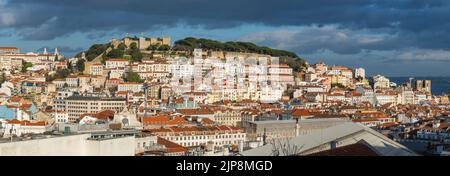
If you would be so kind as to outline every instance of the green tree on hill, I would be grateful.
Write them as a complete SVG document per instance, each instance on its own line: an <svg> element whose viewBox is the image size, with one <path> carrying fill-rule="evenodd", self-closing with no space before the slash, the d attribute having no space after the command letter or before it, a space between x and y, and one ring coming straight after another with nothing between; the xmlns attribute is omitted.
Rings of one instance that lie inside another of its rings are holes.
<svg viewBox="0 0 450 176"><path fill-rule="evenodd" d="M141 52L138 47L138 46L134 41L131 45L130 43L130 48L126 53L131 56L131 60L129 61L134 62L140 62L142 60L143 56Z"/></svg>
<svg viewBox="0 0 450 176"><path fill-rule="evenodd" d="M127 47L124 43L120 43L117 48L121 50L126 50L127 48Z"/></svg>
<svg viewBox="0 0 450 176"><path fill-rule="evenodd" d="M2 84L7 80L6 75L3 71L0 76L0 86Z"/></svg>
<svg viewBox="0 0 450 176"><path fill-rule="evenodd" d="M169 45L161 45L159 48L160 51L169 51L171 49Z"/></svg>
<svg viewBox="0 0 450 176"><path fill-rule="evenodd" d="M85 60L83 59L81 59L77 61L76 66L76 67L79 72L83 72L85 68L85 64L84 66Z"/></svg>
<svg viewBox="0 0 450 176"><path fill-rule="evenodd" d="M22 63L22 67L21 72L26 72L28 68L32 67L34 65L30 62L23 61Z"/></svg>
<svg viewBox="0 0 450 176"><path fill-rule="evenodd" d="M196 48L200 48L217 51L243 52L255 53L269 55L277 57L280 57L280 63L287 64L296 71L299 71L303 69L305 65L305 61L297 56L295 53L283 50L278 50L263 46L259 46L253 43L247 42L225 42L225 43L218 41L207 39L200 39L189 37L184 39L176 41L173 50L176 51L192 51Z"/></svg>
<svg viewBox="0 0 450 176"><path fill-rule="evenodd" d="M144 81L144 80L140 78L139 74L134 72L129 72L126 77L125 80L125 81L130 82L136 82L143 83Z"/></svg>
<svg viewBox="0 0 450 176"><path fill-rule="evenodd" d="M275 56L285 56L289 57L298 58L296 54L288 51L272 49L268 47L260 46L253 43L247 42L225 42L225 43L218 41L207 39L200 39L189 37L175 42L174 49L178 49L182 48L192 50L195 48L201 48L213 50L227 51L240 52L249 52L254 53L265 54Z"/></svg>
<svg viewBox="0 0 450 176"><path fill-rule="evenodd" d="M330 86L333 88L335 87L340 88L346 88L343 84L339 83L334 83Z"/></svg>
<svg viewBox="0 0 450 176"><path fill-rule="evenodd" d="M123 50L117 49L112 49L107 55L108 58L122 58L124 54L125 54Z"/></svg>
<svg viewBox="0 0 450 176"><path fill-rule="evenodd" d="M69 74L70 76L71 71L68 69L59 69L55 72L57 73L53 75L47 75L46 77L46 81L52 81L56 79L63 79L67 77Z"/></svg>
<svg viewBox="0 0 450 176"><path fill-rule="evenodd" d="M88 61L92 61L93 60L97 57L103 53L108 49L109 45L110 44L94 44L85 52L86 56L86 58ZM79 58L81 57L81 53L80 53L76 56Z"/></svg>

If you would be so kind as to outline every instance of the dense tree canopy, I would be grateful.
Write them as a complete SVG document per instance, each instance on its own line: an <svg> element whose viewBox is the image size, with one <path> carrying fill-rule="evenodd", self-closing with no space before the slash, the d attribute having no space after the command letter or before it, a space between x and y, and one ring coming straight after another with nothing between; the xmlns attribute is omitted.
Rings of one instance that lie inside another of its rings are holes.
<svg viewBox="0 0 450 176"><path fill-rule="evenodd" d="M217 51L245 52L262 54L269 55L277 57L280 57L280 63L287 64L296 71L300 71L305 65L305 61L297 56L296 54L288 51L269 48L270 47L259 46L253 43L247 42L225 42L225 43L218 41L206 39L200 39L189 37L175 42L175 47L174 45L173 50L180 51L191 51L195 48L200 48L212 50Z"/></svg>
<svg viewBox="0 0 450 176"><path fill-rule="evenodd" d="M129 72L126 77L125 80L125 81L130 82L140 82L140 83L144 82L144 80L140 78L139 74L134 72Z"/></svg>
<svg viewBox="0 0 450 176"><path fill-rule="evenodd" d="M22 67L21 71L24 72L26 72L28 68L33 66L34 65L30 62L23 61L22 63Z"/></svg>
<svg viewBox="0 0 450 176"><path fill-rule="evenodd" d="M112 49L107 55L108 58L122 58L124 56L125 52L123 50L117 49Z"/></svg>
<svg viewBox="0 0 450 176"><path fill-rule="evenodd" d="M334 83L330 86L333 88L337 87L338 88L345 88L347 87L340 83Z"/></svg>
<svg viewBox="0 0 450 176"><path fill-rule="evenodd" d="M130 61L133 62L140 62L142 60L143 56L141 52L138 47L138 46L134 41L131 45L130 43L130 49L127 50L126 53L127 54L131 56L131 57Z"/></svg>
<svg viewBox="0 0 450 176"><path fill-rule="evenodd" d="M6 75L3 71L0 75L0 86L2 84L7 80Z"/></svg>
<svg viewBox="0 0 450 176"><path fill-rule="evenodd" d="M127 48L127 47L124 43L120 43L118 46L118 49L122 50L126 50Z"/></svg>
<svg viewBox="0 0 450 176"><path fill-rule="evenodd" d="M297 54L287 51L274 49L268 48L270 47L259 46L253 43L247 42L225 42L225 43L218 41L207 39L200 39L189 37L175 42L174 48L177 50L185 50L187 49L192 50L195 48L201 48L220 51L248 52L253 53L265 54L273 56L286 56L294 58L298 58Z"/></svg>
<svg viewBox="0 0 450 176"><path fill-rule="evenodd" d="M86 58L88 61L92 61L93 60L98 56L106 51L109 46L109 44L95 44L91 46L85 54L86 54ZM81 55L81 53L76 56L78 57L82 56Z"/></svg>
<svg viewBox="0 0 450 176"><path fill-rule="evenodd" d="M46 78L47 81L52 81L56 79L63 79L67 77L71 73L69 69L59 69L55 72L57 73L53 75L48 75Z"/></svg>
<svg viewBox="0 0 450 176"><path fill-rule="evenodd" d="M85 60L81 59L77 61L76 66L77 70L81 72L83 72L85 68L84 64L85 62Z"/></svg>

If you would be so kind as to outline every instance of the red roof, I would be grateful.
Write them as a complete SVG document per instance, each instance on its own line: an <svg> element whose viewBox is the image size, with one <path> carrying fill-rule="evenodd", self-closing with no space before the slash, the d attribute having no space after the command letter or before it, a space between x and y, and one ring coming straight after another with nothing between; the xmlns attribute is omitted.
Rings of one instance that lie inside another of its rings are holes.
<svg viewBox="0 0 450 176"><path fill-rule="evenodd" d="M18 48L16 47L0 47L0 50L18 50Z"/></svg>
<svg viewBox="0 0 450 176"><path fill-rule="evenodd" d="M294 116L298 116L296 117L300 116L303 117L312 116L312 115L308 110L304 109L293 109L291 115Z"/></svg>
<svg viewBox="0 0 450 176"><path fill-rule="evenodd" d="M160 115L158 116L144 117L142 121L144 125L180 125L186 123L186 120L182 117L178 116L171 119L167 116L163 115Z"/></svg>
<svg viewBox="0 0 450 176"><path fill-rule="evenodd" d="M167 153L171 153L186 152L188 151L188 149L180 145L175 143L159 137L157 139L157 144L164 145L166 147L167 151Z"/></svg>
<svg viewBox="0 0 450 176"><path fill-rule="evenodd" d="M110 120L114 119L114 117L115 111L109 110L106 110L102 111L98 113L91 113L83 114L80 116L80 120L87 116L89 116L97 118L97 119L106 120L110 119Z"/></svg>
<svg viewBox="0 0 450 176"><path fill-rule="evenodd" d="M7 120L8 123L15 124L19 124L23 126L46 126L47 124L47 122L43 121L31 122L26 120L22 121L15 119L11 120Z"/></svg>
<svg viewBox="0 0 450 176"><path fill-rule="evenodd" d="M362 141L359 142L354 144L353 144L340 147L333 149L323 151L311 154L308 156L379 156L374 150Z"/></svg>
<svg viewBox="0 0 450 176"><path fill-rule="evenodd" d="M178 112L185 115L199 115L214 114L214 112L206 108L201 108L203 109L180 109L176 111Z"/></svg>
<svg viewBox="0 0 450 176"><path fill-rule="evenodd" d="M211 125L209 124L214 124L214 121L210 120L212 119L207 118L203 118L201 122L202 124Z"/></svg>

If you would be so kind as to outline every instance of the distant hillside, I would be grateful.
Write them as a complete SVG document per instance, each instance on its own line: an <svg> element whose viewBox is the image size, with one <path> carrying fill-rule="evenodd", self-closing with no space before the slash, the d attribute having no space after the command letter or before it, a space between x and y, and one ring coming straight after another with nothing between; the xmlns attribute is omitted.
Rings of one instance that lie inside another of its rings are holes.
<svg viewBox="0 0 450 176"><path fill-rule="evenodd" d="M274 56L285 56L295 58L300 58L296 54L288 51L282 50L273 49L268 47L263 46L259 46L253 43L247 42L222 42L208 39L188 37L184 39L176 41L173 50L192 50L195 48L201 48L218 51L246 52L264 54Z"/></svg>
<svg viewBox="0 0 450 176"><path fill-rule="evenodd" d="M269 55L276 57L280 57L280 62L286 64L290 65L295 71L299 71L305 66L305 61L294 53L289 51L274 49L267 47L263 46L259 46L253 43L247 42L222 42L214 40L199 38L201 39L190 37L184 39L176 41L172 49L179 51L191 51L195 48L200 48L217 51L243 52L254 53Z"/></svg>
<svg viewBox="0 0 450 176"><path fill-rule="evenodd" d="M110 43L106 43L108 44L95 44L90 47L87 51L85 51L86 58L88 61L92 61L93 60L104 52L110 47ZM82 53L80 52L74 57L81 57Z"/></svg>

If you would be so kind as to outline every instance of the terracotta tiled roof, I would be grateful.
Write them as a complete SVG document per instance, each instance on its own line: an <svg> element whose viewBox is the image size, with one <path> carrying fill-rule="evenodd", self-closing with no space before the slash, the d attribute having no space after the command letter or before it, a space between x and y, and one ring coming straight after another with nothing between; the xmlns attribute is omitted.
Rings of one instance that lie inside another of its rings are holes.
<svg viewBox="0 0 450 176"><path fill-rule="evenodd" d="M312 116L312 115L308 110L304 109L296 109L292 110L292 111L291 115L294 116L298 117L299 116L303 117Z"/></svg>
<svg viewBox="0 0 450 176"><path fill-rule="evenodd" d="M188 150L187 148L175 143L159 137L157 139L157 143L161 145L164 145L166 147L167 151L167 153L172 153L187 152Z"/></svg>
<svg viewBox="0 0 450 176"><path fill-rule="evenodd" d="M22 126L46 126L47 124L47 122L43 121L31 122L26 120L22 121L15 119L11 120L7 120L8 123L15 124L20 124Z"/></svg>
<svg viewBox="0 0 450 176"><path fill-rule="evenodd" d="M323 151L311 154L308 156L379 156L374 150L362 141L361 141L354 144L344 146L333 149Z"/></svg>
<svg viewBox="0 0 450 176"><path fill-rule="evenodd" d="M143 124L146 125L181 125L187 123L185 119L183 117L177 116L172 119L171 120L168 116L162 115L157 116L145 117L143 119Z"/></svg>
<svg viewBox="0 0 450 176"><path fill-rule="evenodd" d="M107 119L112 120L114 117L115 111L109 110L105 110L103 111L102 111L98 113L91 113L83 114L80 116L80 120L87 116L95 117L96 118L102 120L109 120Z"/></svg>
<svg viewBox="0 0 450 176"><path fill-rule="evenodd" d="M181 109L177 110L177 112L185 115L199 115L214 114L214 112L207 108L202 108L200 109Z"/></svg>
<svg viewBox="0 0 450 176"><path fill-rule="evenodd" d="M16 50L19 48L15 47L0 47L0 50Z"/></svg>
<svg viewBox="0 0 450 176"><path fill-rule="evenodd" d="M203 124L207 125L214 124L214 121L210 120L212 119L207 118L203 118L201 122Z"/></svg>

